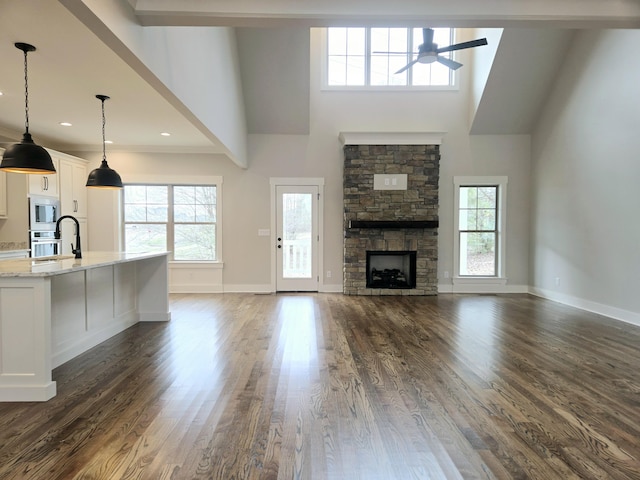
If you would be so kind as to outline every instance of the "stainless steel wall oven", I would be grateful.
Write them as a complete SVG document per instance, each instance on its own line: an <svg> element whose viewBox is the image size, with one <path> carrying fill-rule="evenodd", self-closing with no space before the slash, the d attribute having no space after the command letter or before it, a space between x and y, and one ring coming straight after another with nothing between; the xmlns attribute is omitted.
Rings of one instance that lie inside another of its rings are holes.
<svg viewBox="0 0 640 480"><path fill-rule="evenodd" d="M61 216L59 200L51 197L31 196L29 199L29 239L30 243L31 257L42 257L61 254L61 240L55 239L54 234L57 220Z"/></svg>

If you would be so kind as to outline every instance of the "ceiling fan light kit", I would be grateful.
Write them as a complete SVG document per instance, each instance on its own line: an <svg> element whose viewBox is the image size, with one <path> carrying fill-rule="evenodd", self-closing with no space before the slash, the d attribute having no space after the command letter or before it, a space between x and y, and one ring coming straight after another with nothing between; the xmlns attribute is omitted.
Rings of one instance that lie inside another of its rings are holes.
<svg viewBox="0 0 640 480"><path fill-rule="evenodd" d="M437 44L433 42L434 32L432 28L423 28L423 43L418 47L417 58L394 73L401 73L407 70L417 63L428 64L437 62L455 71L463 65L447 57L440 56L440 54L453 51L487 45L486 38L479 39L438 48Z"/></svg>
<svg viewBox="0 0 640 480"><path fill-rule="evenodd" d="M37 50L34 46L26 43L19 42L14 44L16 48L24 52L25 103L25 131L21 142L10 146L5 151L0 165L0 169L7 172L22 173L28 174L39 173L52 174L56 173L51 157L45 149L34 142L29 131L28 87L27 53Z"/></svg>

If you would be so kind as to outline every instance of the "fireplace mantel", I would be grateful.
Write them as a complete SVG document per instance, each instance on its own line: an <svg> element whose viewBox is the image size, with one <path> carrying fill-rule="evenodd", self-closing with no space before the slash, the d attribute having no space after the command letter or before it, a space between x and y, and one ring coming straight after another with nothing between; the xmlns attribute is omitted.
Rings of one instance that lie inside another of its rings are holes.
<svg viewBox="0 0 640 480"><path fill-rule="evenodd" d="M441 132L341 132L338 137L343 145L441 145L443 140L445 133Z"/></svg>
<svg viewBox="0 0 640 480"><path fill-rule="evenodd" d="M349 228L359 228L382 229L400 229L404 228L411 229L426 229L438 228L439 224L438 220L432 221L400 220L381 220L375 221L371 220L351 220L349 223Z"/></svg>

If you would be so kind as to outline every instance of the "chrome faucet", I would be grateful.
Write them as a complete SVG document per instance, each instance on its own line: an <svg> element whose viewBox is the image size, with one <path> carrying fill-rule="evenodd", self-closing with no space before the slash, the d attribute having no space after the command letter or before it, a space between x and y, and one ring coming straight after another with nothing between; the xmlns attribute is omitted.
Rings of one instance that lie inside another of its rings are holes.
<svg viewBox="0 0 640 480"><path fill-rule="evenodd" d="M71 219L75 222L76 226L76 245L73 249L73 242L71 245L72 249L72 253L74 253L77 260L82 258L81 250L80 227L78 220L74 217L70 215L64 215L57 219L56 226L54 235L56 239L61 239L60 228L60 224L62 220L67 218Z"/></svg>

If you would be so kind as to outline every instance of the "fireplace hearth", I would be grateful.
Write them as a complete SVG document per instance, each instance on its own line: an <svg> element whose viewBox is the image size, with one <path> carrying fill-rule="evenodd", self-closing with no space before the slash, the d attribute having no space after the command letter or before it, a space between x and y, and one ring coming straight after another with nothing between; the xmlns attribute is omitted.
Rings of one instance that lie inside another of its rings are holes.
<svg viewBox="0 0 640 480"><path fill-rule="evenodd" d="M367 275L366 288L385 289L412 289L416 287L416 259L417 255L415 251L367 251L366 262Z"/></svg>

